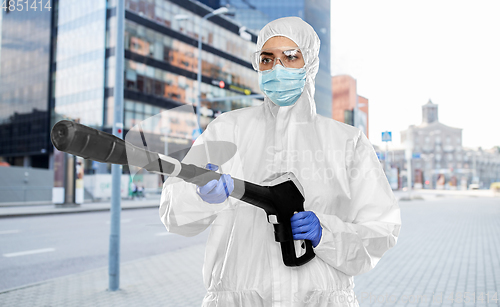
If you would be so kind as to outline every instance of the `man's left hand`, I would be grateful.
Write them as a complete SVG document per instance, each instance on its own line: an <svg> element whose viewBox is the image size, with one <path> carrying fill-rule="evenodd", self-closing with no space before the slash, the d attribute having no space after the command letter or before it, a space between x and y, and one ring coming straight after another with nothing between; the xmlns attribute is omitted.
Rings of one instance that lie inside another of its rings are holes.
<svg viewBox="0 0 500 307"><path fill-rule="evenodd" d="M295 240L310 240L315 248L319 243L321 239L322 233L322 228L319 220L315 214L311 211L303 211L295 214L290 218L291 223L293 238Z"/></svg>

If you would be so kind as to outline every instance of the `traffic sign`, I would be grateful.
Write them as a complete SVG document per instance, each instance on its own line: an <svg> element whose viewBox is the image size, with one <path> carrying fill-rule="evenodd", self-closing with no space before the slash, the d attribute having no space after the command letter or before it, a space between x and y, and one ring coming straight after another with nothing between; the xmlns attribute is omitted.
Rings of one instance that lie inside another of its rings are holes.
<svg viewBox="0 0 500 307"><path fill-rule="evenodd" d="M192 135L192 139L193 141L197 139L202 133L201 128L197 128L199 129L193 129Z"/></svg>
<svg viewBox="0 0 500 307"><path fill-rule="evenodd" d="M386 132L382 132L382 141L384 142L388 142L392 141L392 133L389 131L384 131Z"/></svg>

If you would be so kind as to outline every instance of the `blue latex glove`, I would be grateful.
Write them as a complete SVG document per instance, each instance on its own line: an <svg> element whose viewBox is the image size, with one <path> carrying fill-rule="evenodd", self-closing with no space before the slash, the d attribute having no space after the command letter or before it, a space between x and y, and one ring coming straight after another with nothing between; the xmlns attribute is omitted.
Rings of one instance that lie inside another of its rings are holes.
<svg viewBox="0 0 500 307"><path fill-rule="evenodd" d="M197 190L197 194L206 202L213 204L218 204L223 202L227 199L234 189L234 181L229 174L222 174L219 180L212 180L202 187L198 186ZM207 168L214 171L218 169L218 166L209 163L206 167Z"/></svg>
<svg viewBox="0 0 500 307"><path fill-rule="evenodd" d="M295 240L310 240L315 248L319 243L321 239L322 235L322 228L319 220L313 212L309 211L303 211L295 214L290 218L291 223L293 238Z"/></svg>
<svg viewBox="0 0 500 307"><path fill-rule="evenodd" d="M218 166L214 164L208 163L205 168L206 168L213 171L217 171L219 167Z"/></svg>

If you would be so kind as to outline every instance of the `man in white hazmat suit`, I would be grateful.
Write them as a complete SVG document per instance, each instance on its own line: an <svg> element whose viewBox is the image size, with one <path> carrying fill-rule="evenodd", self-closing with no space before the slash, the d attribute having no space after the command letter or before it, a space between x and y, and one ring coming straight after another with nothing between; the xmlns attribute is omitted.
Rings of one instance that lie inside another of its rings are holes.
<svg viewBox="0 0 500 307"><path fill-rule="evenodd" d="M319 64L320 41L313 28L298 17L288 17L272 21L262 29L258 38L254 67L258 70L260 86L266 96L262 105L227 112L216 118L196 141L194 146L209 141L226 141L237 145L237 154L219 167L226 174L202 187L171 178L165 182L160 207L160 216L168 231L186 236L194 236L212 225L206 248L203 275L207 292L202 306L358 306L353 289L353 276L367 272L375 266L385 252L396 244L400 228L400 210L371 144L359 129L316 114L314 95L314 83ZM303 266L289 267L283 264L279 242L275 242L273 225L268 222L266 214L262 209L228 196L233 188L232 177L260 184L274 174L292 171L302 186L305 194L304 211L292 216L293 239L308 239L313 242L315 257ZM206 157L198 157L190 151L182 162L200 166L209 163Z"/></svg>

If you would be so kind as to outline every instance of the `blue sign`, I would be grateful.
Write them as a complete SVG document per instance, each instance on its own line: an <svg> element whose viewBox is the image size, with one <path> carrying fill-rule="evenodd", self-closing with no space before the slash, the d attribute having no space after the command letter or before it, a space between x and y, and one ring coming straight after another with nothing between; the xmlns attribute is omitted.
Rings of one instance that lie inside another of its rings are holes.
<svg viewBox="0 0 500 307"><path fill-rule="evenodd" d="M412 156L413 159L420 159L420 153L413 153Z"/></svg>
<svg viewBox="0 0 500 307"><path fill-rule="evenodd" d="M379 160L385 160L385 154L383 153L376 152L376 154Z"/></svg>
<svg viewBox="0 0 500 307"><path fill-rule="evenodd" d="M201 128L197 128L199 129L194 129L192 133L192 140L196 140L198 136L199 137L202 133Z"/></svg>
<svg viewBox="0 0 500 307"><path fill-rule="evenodd" d="M382 141L384 142L388 142L392 141L392 133L389 131L385 131L387 132L382 132Z"/></svg>

